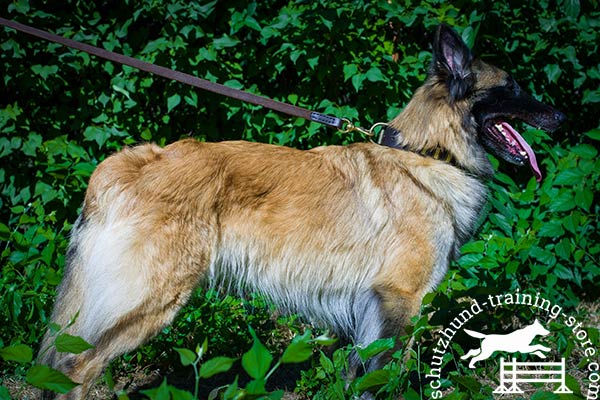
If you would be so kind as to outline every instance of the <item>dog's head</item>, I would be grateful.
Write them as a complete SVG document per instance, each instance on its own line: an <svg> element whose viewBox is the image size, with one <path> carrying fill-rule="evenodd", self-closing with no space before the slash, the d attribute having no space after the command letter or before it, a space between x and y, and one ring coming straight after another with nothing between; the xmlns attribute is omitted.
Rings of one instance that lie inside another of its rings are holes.
<svg viewBox="0 0 600 400"><path fill-rule="evenodd" d="M531 126L551 132L557 129L566 119L564 114L536 100L524 92L509 74L474 57L471 51L454 30L442 24L437 30L433 46L433 58L428 81L445 86L447 101L463 114L462 126L466 134L476 135L476 140L496 155L509 162L518 165L529 164L539 182L542 176L533 150L520 134L507 121L518 119Z"/></svg>
<svg viewBox="0 0 600 400"><path fill-rule="evenodd" d="M552 332L549 331L545 328L543 326L538 320L539 319L535 319L534 324L533 322L530 326L536 334L536 335L545 336L546 336Z"/></svg>

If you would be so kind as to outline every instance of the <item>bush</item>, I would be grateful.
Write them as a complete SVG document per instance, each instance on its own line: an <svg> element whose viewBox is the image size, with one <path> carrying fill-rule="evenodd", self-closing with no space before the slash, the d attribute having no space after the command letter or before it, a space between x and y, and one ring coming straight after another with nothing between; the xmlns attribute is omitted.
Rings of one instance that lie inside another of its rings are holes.
<svg viewBox="0 0 600 400"><path fill-rule="evenodd" d="M563 0L526 3L472 1L452 4L438 0L354 2L261 1L185 2L180 0L152 1L57 2L17 0L4 7L8 18L213 81L351 120L365 126L394 117L424 78L431 56L429 45L434 27L442 21L455 27L475 52L511 73L529 93L567 113L570 121L552 137L532 128L523 132L537 152L546 171L543 183L538 186L527 171L516 171L503 163L490 186L489 216L435 294L427 298L426 310L432 313L431 324L416 321L415 333L445 324L460 307L462 299L490 294L532 288L572 310L581 303L597 302L599 286L598 204L593 199L599 188L598 142L600 135L597 111L600 98L599 12L595 1ZM2 71L0 106L0 237L3 241L0 308L0 347L18 344L37 345L47 323L55 288L60 280L69 231L77 215L90 174L99 161L122 146L148 141L163 145L190 135L205 141L244 139L304 148L365 140L357 134L346 135L314 124L195 89L2 28L0 32L0 63ZM150 346L127 359L150 359L172 346L190 348L200 310L187 307L174 325ZM208 319L219 301L199 294L194 301ZM236 328L252 322L252 313L232 314L221 322ZM208 347L219 353L243 336L237 334ZM407 377L393 389L409 393ZM3 364L2 373L12 372L13 364ZM426 350L428 334L420 333ZM265 339L272 330L257 334Z"/></svg>

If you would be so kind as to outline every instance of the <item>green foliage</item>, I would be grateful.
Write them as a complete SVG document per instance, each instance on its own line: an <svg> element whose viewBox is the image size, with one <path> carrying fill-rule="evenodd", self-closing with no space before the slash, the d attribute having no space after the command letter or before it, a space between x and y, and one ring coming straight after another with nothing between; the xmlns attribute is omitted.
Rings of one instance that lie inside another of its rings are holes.
<svg viewBox="0 0 600 400"><path fill-rule="evenodd" d="M33 362L33 351L30 346L22 344L17 344L0 349L0 356L4 361L13 362L20 364L27 369L25 379L27 383L37 388L63 394L70 391L79 385L63 373L48 366L39 364ZM77 354L94 347L81 338L66 334L60 327L53 327L53 339L49 347L54 347L57 351L66 353ZM7 391L8 390L0 385L1 390ZM41 349L42 353L51 349ZM9 394L6 398L11 398Z"/></svg>
<svg viewBox="0 0 600 400"><path fill-rule="evenodd" d="M395 117L425 76L431 56L429 49L433 28L442 21L455 27L477 54L510 72L529 93L567 113L569 122L551 137L533 128L523 132L540 159L546 178L538 185L528 172L494 161L499 171L490 185L490 202L478 233L437 291L424 301L431 318L418 319L409 331L420 345L406 364L397 357L381 371L369 374L347 386L342 372L353 349L338 348L330 358L321 353L307 374L322 386L311 385L307 378L299 383L308 395L337 398L367 389L379 391L382 398L400 392L409 400L421 395L407 384L410 371L424 372L421 361L433 344L432 329L443 325L462 310L461 301L493 293L533 290L572 311L580 302L598 302L600 246L597 241L599 172L598 158L600 85L599 14L597 1L564 0L531 2L445 2L436 0L352 2L232 1L222 4L212 1L35 2L19 0L3 6L4 16L92 44L231 86L348 119L363 126ZM162 145L190 135L205 141L244 139L307 148L327 144L346 144L364 139L195 89L2 28L0 32L0 238L0 321L1 374L14 370L15 365L29 364L47 324L55 288L60 281L69 233L84 195L88 177L100 161L123 146L148 141ZM287 320L275 320L263 299L242 300L199 291L173 324L147 346L123 357L125 364L173 363L175 356L198 368L197 377L223 370L238 358L252 373L254 392L259 393L272 367L268 354L283 354L280 362L295 362L311 352L312 345L298 338L285 350ZM445 368L452 370L443 385L456 388L455 397L489 398L489 386L478 389L454 363L461 350L457 349L445 356ZM86 350L76 338L57 335L57 344L74 352ZM193 347L200 336L209 339L199 350L213 353L210 360L200 365L200 353L180 350ZM524 310L498 310L495 324L510 317L530 318ZM556 326L556 343L568 352L571 332ZM153 396L185 396L164 382ZM237 379L222 395L229 399L239 390ZM367 360L372 350L354 349ZM247 326L262 327L248 336Z"/></svg>
<svg viewBox="0 0 600 400"><path fill-rule="evenodd" d="M327 343L331 345L332 339L321 336L314 339L311 336L311 331L307 330L304 334L295 336L290 344L285 350L281 358L271 367L273 357L267 349L260 341L251 327L249 332L253 338L253 346L241 356L241 363L245 372L253 379L244 387L238 386L238 377L235 378L233 383L214 389L210 394L209 399L221 398L225 400L234 399L281 399L284 394L281 390L270 392L266 389L267 380L282 364L304 362L310 358L316 345ZM204 354L206 353L208 340L205 340L202 346L197 346L195 353L187 349L176 349L180 356L182 365L193 367L195 376L195 389L194 394L180 390L167 384L166 378L159 388L143 391L151 400L166 399L197 399L200 379L229 371L237 359L226 357L216 357L201 363Z"/></svg>

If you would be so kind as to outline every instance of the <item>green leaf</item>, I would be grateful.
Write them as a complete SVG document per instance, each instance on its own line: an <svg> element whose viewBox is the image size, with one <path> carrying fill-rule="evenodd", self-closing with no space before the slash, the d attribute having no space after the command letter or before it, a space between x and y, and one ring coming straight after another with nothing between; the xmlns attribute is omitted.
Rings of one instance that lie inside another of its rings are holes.
<svg viewBox="0 0 600 400"><path fill-rule="evenodd" d="M512 235L512 221L509 221L503 214L499 214L495 213L496 214L490 214L489 217L490 221L492 222L499 228L508 236L511 237Z"/></svg>
<svg viewBox="0 0 600 400"><path fill-rule="evenodd" d="M167 383L167 379L163 378L161 385L157 388L146 390L142 390L141 392L148 397L153 400L171 400L171 395L169 386Z"/></svg>
<svg viewBox="0 0 600 400"><path fill-rule="evenodd" d="M379 68L375 67L371 67L366 73L366 77L369 81L373 82L384 81L387 79L385 77Z"/></svg>
<svg viewBox="0 0 600 400"><path fill-rule="evenodd" d="M600 141L600 128L598 128L589 131L584 134L592 139Z"/></svg>
<svg viewBox="0 0 600 400"><path fill-rule="evenodd" d="M334 344L338 339L330 337L326 335L321 335L311 340L315 343L315 344L323 346L328 346Z"/></svg>
<svg viewBox="0 0 600 400"><path fill-rule="evenodd" d="M273 358L264 345L260 342L252 328L249 329L254 339L252 348L242 356L242 365L245 371L253 378L258 380L264 378L271 364Z"/></svg>
<svg viewBox="0 0 600 400"><path fill-rule="evenodd" d="M218 38L213 40L213 45L215 49L222 49L224 48L236 46L240 41L234 38L232 38L226 35L222 36L224 37Z"/></svg>
<svg viewBox="0 0 600 400"><path fill-rule="evenodd" d="M50 390L54 392L63 394L67 393L79 384L72 381L72 380L61 372L53 369L45 365L35 365L28 370L26 377L26 381L37 388Z"/></svg>
<svg viewBox="0 0 600 400"><path fill-rule="evenodd" d="M473 48L475 43L476 36L476 32L471 26L467 26L463 31L461 36L463 40L467 45L469 48Z"/></svg>
<svg viewBox="0 0 600 400"><path fill-rule="evenodd" d="M31 362L33 358L33 353L32 349L28 346L23 344L16 344L0 349L0 357L6 361L15 361L22 364Z"/></svg>
<svg viewBox="0 0 600 400"><path fill-rule="evenodd" d="M361 360L365 362L371 358L383 352L393 349L395 344L394 338L385 338L381 339L377 339L370 344L364 348L359 347L361 346L356 346L355 349Z"/></svg>
<svg viewBox="0 0 600 400"><path fill-rule="evenodd" d="M581 181L581 179L586 175L578 169L572 168L574 169L568 169L560 171L556 177L553 183L556 185L572 185Z"/></svg>
<svg viewBox="0 0 600 400"><path fill-rule="evenodd" d="M225 372L229 370L235 361L235 358L223 357L216 357L203 363L200 368L199 376L203 378L207 378L219 373Z"/></svg>
<svg viewBox="0 0 600 400"><path fill-rule="evenodd" d="M67 334L63 333L56 338L55 342L56 350L59 352L65 352L75 354L79 354L86 350L91 349L95 347L80 337Z"/></svg>
<svg viewBox="0 0 600 400"><path fill-rule="evenodd" d="M195 400L193 394L185 390L179 389L175 387L171 386L169 386L170 399L175 400Z"/></svg>
<svg viewBox="0 0 600 400"><path fill-rule="evenodd" d="M552 252L549 251L536 246L534 246L529 250L529 254L533 257L540 261L542 263L546 265L553 265L556 263L556 259Z"/></svg>
<svg viewBox="0 0 600 400"><path fill-rule="evenodd" d="M598 150L594 147L592 145L586 144L582 144L572 147L571 150L572 152L585 159L592 160L598 155Z"/></svg>
<svg viewBox="0 0 600 400"><path fill-rule="evenodd" d="M50 66L34 65L30 68L35 74L40 76L45 80L51 75L57 74L58 70L58 66L54 65Z"/></svg>
<svg viewBox="0 0 600 400"><path fill-rule="evenodd" d="M171 112L174 108L180 104L181 100L181 98L179 94L173 94L175 95L169 97L167 100L167 108L168 106L167 112Z"/></svg>
<svg viewBox="0 0 600 400"><path fill-rule="evenodd" d="M575 203L575 199L572 191L568 190L562 191L556 196L551 199L550 207L549 207L551 211L555 212L564 211L568 211L574 208L576 204Z"/></svg>
<svg viewBox="0 0 600 400"><path fill-rule="evenodd" d="M111 134L110 135L110 130L105 128L104 126L100 127L96 126L88 126L83 133L84 138L89 141L96 141L99 147L102 147L106 141L110 138Z"/></svg>
<svg viewBox="0 0 600 400"><path fill-rule="evenodd" d="M37 149L41 147L42 141L42 136L38 134L30 133L27 140L23 143L22 148L23 154L33 157L36 155Z"/></svg>
<svg viewBox="0 0 600 400"><path fill-rule="evenodd" d="M223 392L222 397L219 396L219 392L220 388L215 389L209 393L208 400L214 400L218 398L227 399L225 400L233 399L237 398L235 397L238 392L238 377L236 374L234 381L230 384L228 386L224 393Z"/></svg>
<svg viewBox="0 0 600 400"><path fill-rule="evenodd" d="M330 358L328 358L322 351L320 354L319 360L319 364L323 369L326 373L330 374L334 372L335 368L333 363Z"/></svg>
<svg viewBox="0 0 600 400"><path fill-rule="evenodd" d="M196 361L197 355L192 351L188 349L182 348L174 348L175 351L177 351L180 357L180 361L183 366L187 366L191 365Z"/></svg>
<svg viewBox="0 0 600 400"><path fill-rule="evenodd" d="M574 275L572 270L562 265L556 265L554 268L553 272L558 278L570 281L574 281Z"/></svg>
<svg viewBox="0 0 600 400"><path fill-rule="evenodd" d="M11 2L13 3L9 5L9 13L11 10L13 6L14 8L18 13L25 14L29 13L30 9L29 0L19 0Z"/></svg>
<svg viewBox="0 0 600 400"><path fill-rule="evenodd" d="M12 399L10 393L6 387L2 386L0 386L0 400L10 400Z"/></svg>
<svg viewBox="0 0 600 400"><path fill-rule="evenodd" d="M477 393L481 391L482 385L475 378L467 376L460 376L454 375L451 380L457 383L462 387L473 393Z"/></svg>
<svg viewBox="0 0 600 400"><path fill-rule="evenodd" d="M579 15L580 11L580 1L578 0L562 0L562 11L569 17L576 20Z"/></svg>
<svg viewBox="0 0 600 400"><path fill-rule="evenodd" d="M586 188L575 191L575 204L579 207L586 211L590 211L593 201L594 196L592 191Z"/></svg>
<svg viewBox="0 0 600 400"><path fill-rule="evenodd" d="M310 358L312 354L313 347L311 337L311 331L307 330L303 335L299 335L295 336L283 353L281 361L284 363L296 363L303 362Z"/></svg>
<svg viewBox="0 0 600 400"><path fill-rule="evenodd" d="M242 83L235 79L231 79L223 83L226 86L236 89L240 90L244 87Z"/></svg>
<svg viewBox="0 0 600 400"><path fill-rule="evenodd" d="M246 389L247 393L251 395L258 395L269 394L266 390L265 385L266 383L264 379L258 379L251 381L247 384Z"/></svg>
<svg viewBox="0 0 600 400"><path fill-rule="evenodd" d="M560 236L564 234L564 230L562 224L560 220L552 220L545 223L540 229L538 235L542 237L556 237Z"/></svg>
<svg viewBox="0 0 600 400"><path fill-rule="evenodd" d="M598 90L585 90L583 95L582 104L595 103L596 103L600 102L600 89L596 89Z"/></svg>
<svg viewBox="0 0 600 400"><path fill-rule="evenodd" d="M351 78L352 84L357 92L359 91L365 78L365 74L356 74Z"/></svg>
<svg viewBox="0 0 600 400"><path fill-rule="evenodd" d="M408 389L403 395L403 399L406 400L422 400L422 396L417 393L413 388L408 388ZM452 395L451 393L450 396Z"/></svg>
<svg viewBox="0 0 600 400"><path fill-rule="evenodd" d="M546 73L549 82L553 82L556 83L562 72L559 65L555 64L548 64L543 68Z"/></svg>
<svg viewBox="0 0 600 400"><path fill-rule="evenodd" d="M566 398L562 396L566 396L567 399L571 396L569 395L562 395L560 396L554 393L546 391L537 391L529 398L532 400L559 400L564 398ZM573 398L578 399L581 397L573 396Z"/></svg>
<svg viewBox="0 0 600 400"><path fill-rule="evenodd" d="M0 240L4 241L8 241L11 235L11 232L9 228L5 224L1 223L0 224Z"/></svg>
<svg viewBox="0 0 600 400"><path fill-rule="evenodd" d="M484 252L485 250L485 242L481 240L479 241L475 241L466 243L466 244L461 247L461 252L462 254L475 253L480 254Z"/></svg>
<svg viewBox="0 0 600 400"><path fill-rule="evenodd" d="M362 392L380 387L390 382L391 376L391 372L388 370L376 370L371 372L358 379L358 383L356 389L360 392Z"/></svg>
<svg viewBox="0 0 600 400"><path fill-rule="evenodd" d="M355 64L345 64L343 68L344 77L344 81L346 81L351 78L358 73L358 66Z"/></svg>

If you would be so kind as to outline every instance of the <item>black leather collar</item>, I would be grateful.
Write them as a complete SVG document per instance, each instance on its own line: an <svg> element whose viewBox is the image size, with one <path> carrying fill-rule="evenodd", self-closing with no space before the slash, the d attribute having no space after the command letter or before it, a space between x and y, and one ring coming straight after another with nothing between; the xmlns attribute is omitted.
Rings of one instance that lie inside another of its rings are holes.
<svg viewBox="0 0 600 400"><path fill-rule="evenodd" d="M420 151L413 149L406 145L399 144L402 135L399 131L387 125L381 132L377 143L383 146L399 149L399 150L410 151L414 153L448 163L456 167L463 169L449 150L442 147L438 147L431 149L425 149Z"/></svg>

